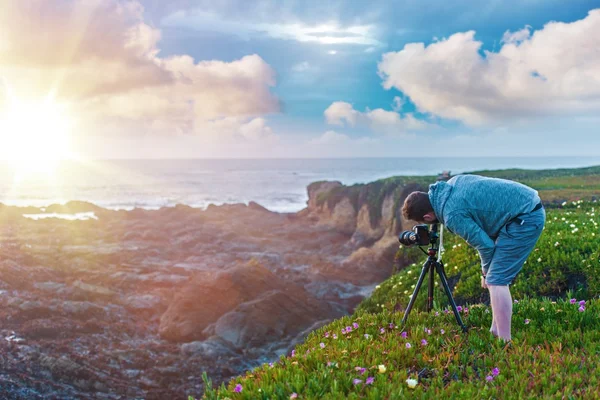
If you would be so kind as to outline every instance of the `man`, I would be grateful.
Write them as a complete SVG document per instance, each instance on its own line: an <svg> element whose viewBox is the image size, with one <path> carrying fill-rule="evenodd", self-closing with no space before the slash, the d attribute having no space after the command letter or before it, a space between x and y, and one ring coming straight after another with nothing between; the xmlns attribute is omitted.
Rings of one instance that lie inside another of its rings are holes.
<svg viewBox="0 0 600 400"><path fill-rule="evenodd" d="M533 249L543 229L546 215L537 191L519 183L507 180L471 175L457 175L446 182L441 181L429 186L429 192L412 192L406 199L402 209L404 218L426 224L441 223L449 230L460 236L478 251L481 260L482 272L482 287L489 289L493 316L490 332L495 336L507 341L511 339L512 300L509 287Z"/></svg>

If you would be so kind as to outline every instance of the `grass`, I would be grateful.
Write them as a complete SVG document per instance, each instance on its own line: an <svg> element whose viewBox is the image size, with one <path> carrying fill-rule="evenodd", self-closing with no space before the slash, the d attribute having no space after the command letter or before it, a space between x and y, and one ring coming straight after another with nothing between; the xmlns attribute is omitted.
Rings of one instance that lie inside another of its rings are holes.
<svg viewBox="0 0 600 400"><path fill-rule="evenodd" d="M404 331L400 322L424 260L411 264L378 286L371 296L363 301L354 314L340 319L310 334L304 343L296 348L293 356L281 357L277 362L264 365L217 388L213 389L207 376L205 399L341 399L464 398L507 399L553 399L598 398L600 355L600 244L600 204L581 200L562 204L558 208L548 210L546 227L536 247L511 289L514 298L518 300L513 309L513 342L508 346L490 335L491 313L479 281L480 267L476 253L461 239L446 232L444 237L446 271L456 299L461 306L463 320L470 328L467 334L462 333L451 313L446 313L446 298L438 284L435 291L435 310L430 313L418 311L424 309L426 288L422 288ZM415 256L415 248L398 250L403 257ZM407 378L418 382L414 388L408 387ZM579 302L582 298L586 302L582 309Z"/></svg>

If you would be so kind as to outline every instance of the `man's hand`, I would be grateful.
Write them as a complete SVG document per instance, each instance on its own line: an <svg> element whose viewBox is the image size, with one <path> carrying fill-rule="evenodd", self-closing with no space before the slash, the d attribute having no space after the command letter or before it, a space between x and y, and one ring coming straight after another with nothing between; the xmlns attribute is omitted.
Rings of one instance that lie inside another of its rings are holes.
<svg viewBox="0 0 600 400"><path fill-rule="evenodd" d="M487 289L488 287L484 276L482 276L481 279L481 286L483 289Z"/></svg>

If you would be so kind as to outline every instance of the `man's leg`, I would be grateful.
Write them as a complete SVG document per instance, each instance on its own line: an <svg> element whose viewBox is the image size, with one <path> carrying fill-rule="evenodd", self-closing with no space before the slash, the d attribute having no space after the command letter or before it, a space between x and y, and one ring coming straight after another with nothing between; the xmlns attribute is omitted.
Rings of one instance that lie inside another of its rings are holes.
<svg viewBox="0 0 600 400"><path fill-rule="evenodd" d="M512 305L512 299L508 285L487 285L490 292L490 297L492 308L492 327L490 331L494 334L494 329L495 327L495 335L500 338L506 341L511 341L511 335Z"/></svg>

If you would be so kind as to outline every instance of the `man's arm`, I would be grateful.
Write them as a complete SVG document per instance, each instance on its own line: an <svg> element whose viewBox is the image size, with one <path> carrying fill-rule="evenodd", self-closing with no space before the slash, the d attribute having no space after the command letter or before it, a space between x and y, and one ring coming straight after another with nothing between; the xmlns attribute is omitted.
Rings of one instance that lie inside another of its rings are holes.
<svg viewBox="0 0 600 400"><path fill-rule="evenodd" d="M482 270L485 275L489 268L495 249L495 243L479 226L472 218L471 216L465 213L451 215L446 224L453 232L465 239L467 243L473 247L478 251L481 261Z"/></svg>

